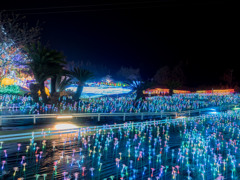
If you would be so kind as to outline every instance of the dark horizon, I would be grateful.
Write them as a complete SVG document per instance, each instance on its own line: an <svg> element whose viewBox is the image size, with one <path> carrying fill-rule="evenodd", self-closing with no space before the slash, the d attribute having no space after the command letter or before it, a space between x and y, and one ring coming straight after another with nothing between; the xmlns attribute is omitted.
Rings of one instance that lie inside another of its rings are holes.
<svg viewBox="0 0 240 180"><path fill-rule="evenodd" d="M47 3L44 1L30 4L24 1L18 4L14 4L8 3L1 5L1 10L13 11L22 15L26 15L28 21L32 26L38 19L42 25L42 42L50 44L51 48L56 49L64 53L68 61L90 61L98 65L105 65L111 70L110 74L115 73L121 66L139 68L143 79L151 78L159 68L166 65L171 66L177 65L180 61L184 63L187 77L187 85L191 87L203 85L219 84L220 78L226 69L231 68L235 69L234 74L237 81L240 74L237 70L237 62L234 53L237 49L233 45L235 36L234 32L235 28L233 12L225 1L208 1L204 2L198 1L191 3L185 1L179 2L178 1L132 1L127 3L120 1L112 3L105 1L75 3L67 1L52 1Z"/></svg>

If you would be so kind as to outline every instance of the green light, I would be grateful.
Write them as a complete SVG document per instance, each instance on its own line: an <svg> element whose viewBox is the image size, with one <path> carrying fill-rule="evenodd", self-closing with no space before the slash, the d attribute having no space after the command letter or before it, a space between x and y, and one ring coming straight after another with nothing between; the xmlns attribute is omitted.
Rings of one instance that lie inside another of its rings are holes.
<svg viewBox="0 0 240 180"><path fill-rule="evenodd" d="M233 108L233 110L240 110L240 108Z"/></svg>
<svg viewBox="0 0 240 180"><path fill-rule="evenodd" d="M19 86L15 85L10 85L8 86L0 86L0 94L19 94L20 92Z"/></svg>

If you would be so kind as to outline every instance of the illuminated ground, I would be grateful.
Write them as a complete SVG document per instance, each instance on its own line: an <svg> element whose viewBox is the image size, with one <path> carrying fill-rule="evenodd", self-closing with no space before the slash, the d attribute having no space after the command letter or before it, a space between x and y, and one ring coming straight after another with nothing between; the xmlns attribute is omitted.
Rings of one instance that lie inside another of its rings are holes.
<svg viewBox="0 0 240 180"><path fill-rule="evenodd" d="M240 169L238 165L240 159L238 154L240 143L233 141L239 137L239 130L237 127L240 116L239 112L220 113L212 111L207 117L195 117L194 121L179 122L166 125L155 123L147 125L142 124L134 125L129 124L113 130L97 131L95 135L82 133L71 133L67 135L60 135L32 140L13 142L4 142L1 151L1 161L7 161L2 170L1 174L5 174L3 179L17 179L17 177L25 177L25 179L36 179L39 175L41 179L46 174L46 179L63 179L64 175L69 178L75 176L79 179L102 179L106 178L119 179L145 179L149 178L156 179L189 179L190 177L194 179L215 179L223 175L227 179L238 179ZM55 124L54 128L58 129L71 128L77 127L74 123L64 122ZM13 167L18 167L16 173L14 175ZM217 154L216 164L214 164L215 158ZM179 147L181 150L181 155L179 155ZM219 142L221 146L215 145ZM236 166L232 166L232 161ZM222 157L220 160L217 156Z"/></svg>
<svg viewBox="0 0 240 180"><path fill-rule="evenodd" d="M98 87L84 87L83 90L81 97L84 98L94 98L109 95L126 94L130 92L132 90L128 88L118 87L101 86L96 86ZM74 92L76 91L77 87L70 87L66 89L68 90L72 90Z"/></svg>

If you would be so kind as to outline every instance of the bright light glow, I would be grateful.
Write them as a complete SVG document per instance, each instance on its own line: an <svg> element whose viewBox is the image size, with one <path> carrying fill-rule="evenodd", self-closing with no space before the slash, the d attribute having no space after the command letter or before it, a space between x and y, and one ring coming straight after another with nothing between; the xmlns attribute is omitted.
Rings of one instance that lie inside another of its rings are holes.
<svg viewBox="0 0 240 180"><path fill-rule="evenodd" d="M46 86L45 88L45 92L47 96L50 96L50 91ZM39 89L38 93L39 97L41 95L41 91Z"/></svg>
<svg viewBox="0 0 240 180"><path fill-rule="evenodd" d="M233 108L233 110L240 110L240 108Z"/></svg>
<svg viewBox="0 0 240 180"><path fill-rule="evenodd" d="M188 94L192 92L185 90L184 90L173 90L173 93L176 94Z"/></svg>
<svg viewBox="0 0 240 180"><path fill-rule="evenodd" d="M179 119L188 118L185 116L181 116L177 117L177 119Z"/></svg>
<svg viewBox="0 0 240 180"><path fill-rule="evenodd" d="M28 83L28 80L33 80L33 78L29 75L27 66L23 65L30 61L26 54L22 52L22 49L15 44L14 41L7 36L3 36L4 41L0 43L0 59L1 85L7 86L11 86L15 85L26 88ZM2 35L7 35L7 34L4 29L0 29L2 30Z"/></svg>
<svg viewBox="0 0 240 180"><path fill-rule="evenodd" d="M209 114L217 114L219 112L214 111L213 112L209 112Z"/></svg>
<svg viewBox="0 0 240 180"><path fill-rule="evenodd" d="M55 129L57 130L61 130L70 129L78 128L79 127L73 124L70 124L66 123L64 124L59 124L55 125Z"/></svg>
<svg viewBox="0 0 240 180"><path fill-rule="evenodd" d="M206 93L221 94L225 94L234 93L234 89L222 89L220 90L200 90L195 92L198 93Z"/></svg>
<svg viewBox="0 0 240 180"><path fill-rule="evenodd" d="M145 91L143 91L143 94L160 94L160 93L164 94L168 93L167 94L169 93L169 89L166 89L156 88L154 89L148 89Z"/></svg>
<svg viewBox="0 0 240 180"><path fill-rule="evenodd" d="M70 119L74 117L72 116L58 116L55 118L60 119Z"/></svg>
<svg viewBox="0 0 240 180"><path fill-rule="evenodd" d="M112 81L110 79L106 79L106 82L109 83Z"/></svg>
<svg viewBox="0 0 240 180"><path fill-rule="evenodd" d="M108 87L101 86L97 87L84 87L83 90L81 97L83 98L87 98L91 97L89 98L99 97L107 95L122 94L128 93L132 90L130 88L114 87ZM74 92L76 91L77 87L69 87L67 88L66 89L66 90L70 90Z"/></svg>

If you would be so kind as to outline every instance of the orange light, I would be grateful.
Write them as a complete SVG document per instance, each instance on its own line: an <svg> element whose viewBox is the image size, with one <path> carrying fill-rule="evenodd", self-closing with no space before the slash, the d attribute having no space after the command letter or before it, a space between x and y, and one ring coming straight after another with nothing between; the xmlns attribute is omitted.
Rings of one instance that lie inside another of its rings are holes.
<svg viewBox="0 0 240 180"><path fill-rule="evenodd" d="M156 88L154 89L148 89L145 91L143 91L143 94L158 94L163 93L164 94L169 93L169 89L166 89Z"/></svg>
<svg viewBox="0 0 240 180"><path fill-rule="evenodd" d="M184 90L173 90L173 93L176 94L183 94L192 93L190 91Z"/></svg>
<svg viewBox="0 0 240 180"><path fill-rule="evenodd" d="M195 92L198 93L206 93L221 94L225 94L234 93L234 89L221 89L219 90L200 90Z"/></svg>

